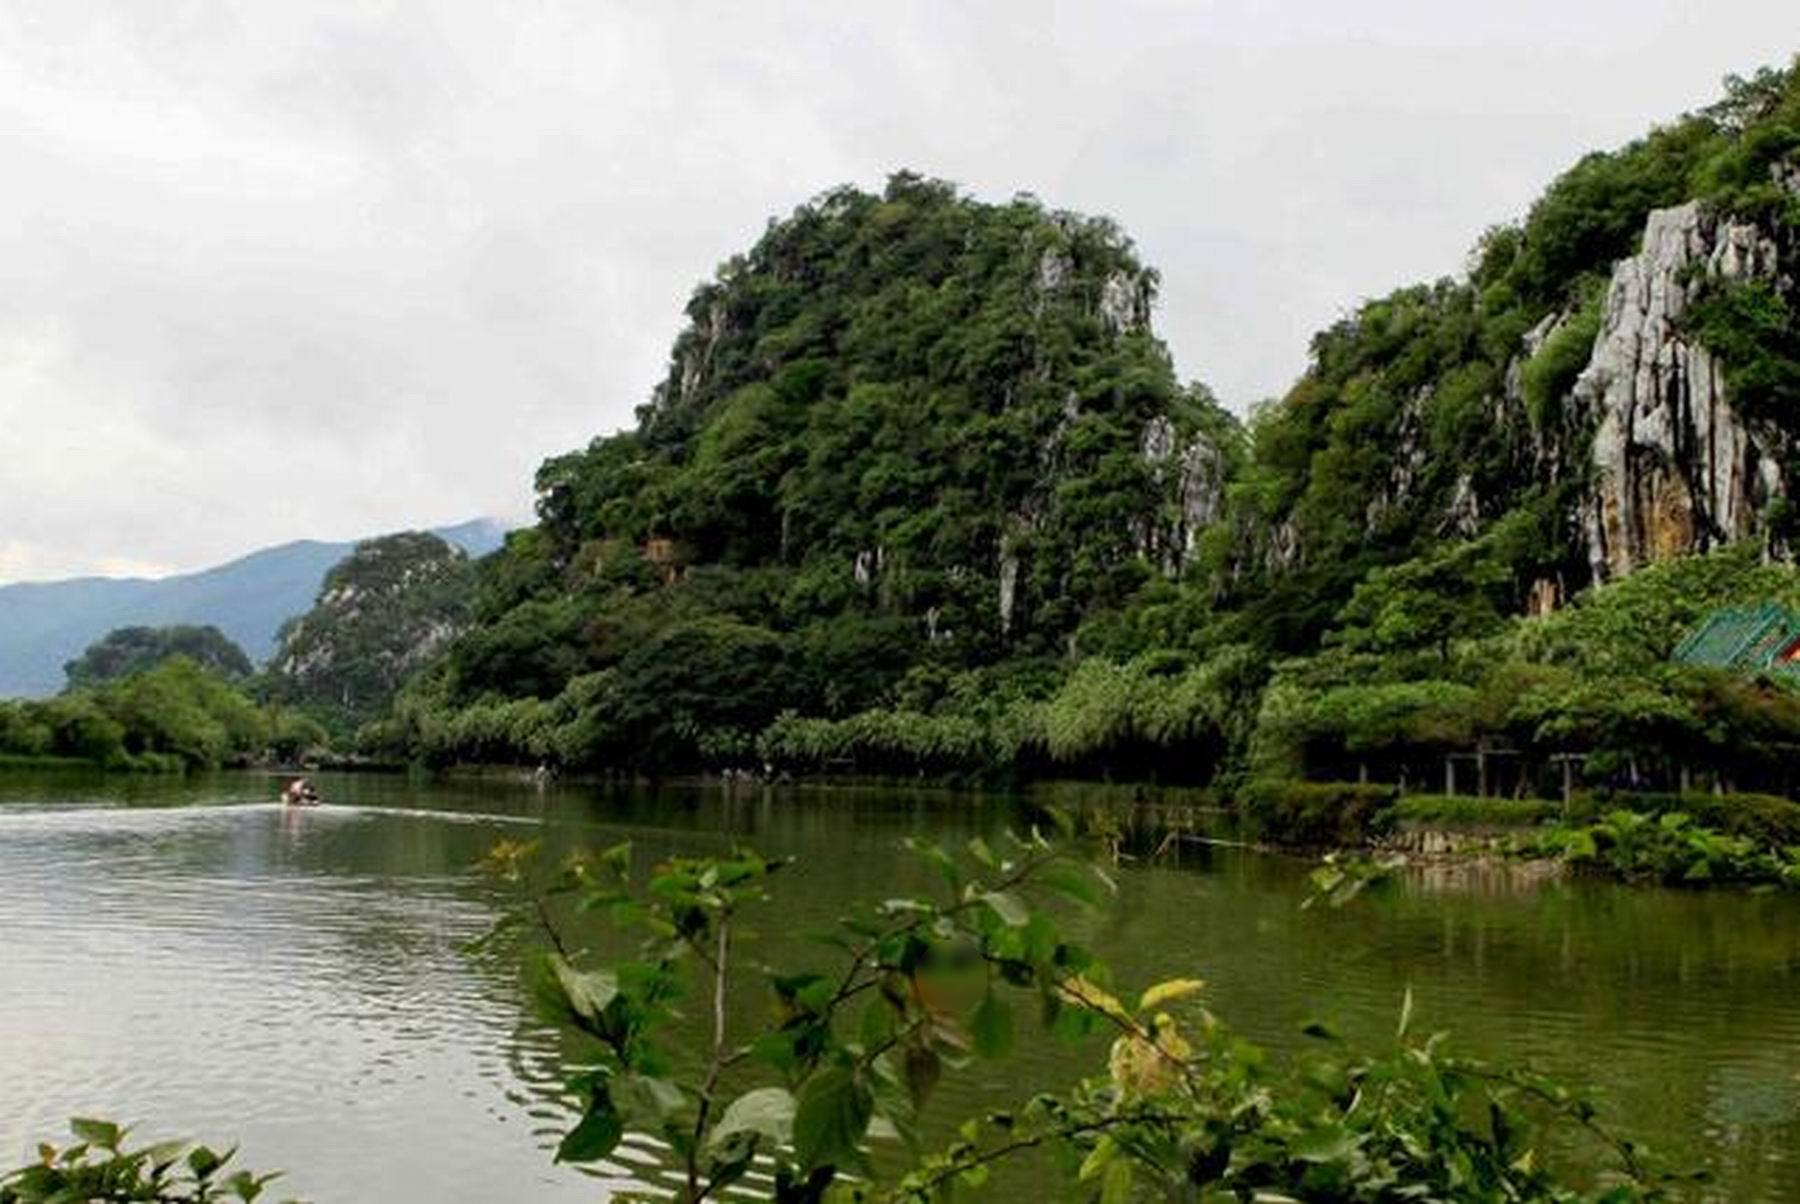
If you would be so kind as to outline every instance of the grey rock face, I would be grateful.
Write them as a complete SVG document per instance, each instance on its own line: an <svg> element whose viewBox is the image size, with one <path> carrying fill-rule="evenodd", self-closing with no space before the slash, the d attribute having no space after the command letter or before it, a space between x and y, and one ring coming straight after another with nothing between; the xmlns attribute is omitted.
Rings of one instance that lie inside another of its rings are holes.
<svg viewBox="0 0 1800 1204"><path fill-rule="evenodd" d="M1227 467L1224 450L1200 432L1183 438L1167 417L1157 417L1144 427L1140 448L1171 507L1164 521L1148 520L1139 532L1139 550L1173 576L1181 572L1201 532L1223 517Z"/></svg>
<svg viewBox="0 0 1800 1204"><path fill-rule="evenodd" d="M1130 275L1116 273L1106 278L1100 300L1099 312L1102 321L1109 331L1116 333L1146 328L1149 324L1153 292L1153 285L1147 272Z"/></svg>
<svg viewBox="0 0 1800 1204"><path fill-rule="evenodd" d="M1773 278L1780 269L1777 244L1756 226L1712 217L1695 202L1650 213L1640 253L1616 264L1607 294L1603 321L1589 362L1573 388L1573 405L1592 422L1591 462L1593 485L1584 517L1589 560L1595 581L1614 579L1657 559L1705 549L1751 534L1764 507L1783 492L1775 435L1754 429L1729 405L1720 362L1681 331L1681 320L1701 279Z"/></svg>

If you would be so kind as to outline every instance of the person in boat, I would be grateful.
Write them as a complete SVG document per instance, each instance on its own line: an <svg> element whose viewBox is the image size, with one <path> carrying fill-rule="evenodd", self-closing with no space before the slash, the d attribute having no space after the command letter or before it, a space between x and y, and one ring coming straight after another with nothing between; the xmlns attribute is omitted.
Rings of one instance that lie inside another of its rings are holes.
<svg viewBox="0 0 1800 1204"><path fill-rule="evenodd" d="M310 805L320 803L320 798L308 779L301 777L290 781L282 793L282 802L287 805Z"/></svg>

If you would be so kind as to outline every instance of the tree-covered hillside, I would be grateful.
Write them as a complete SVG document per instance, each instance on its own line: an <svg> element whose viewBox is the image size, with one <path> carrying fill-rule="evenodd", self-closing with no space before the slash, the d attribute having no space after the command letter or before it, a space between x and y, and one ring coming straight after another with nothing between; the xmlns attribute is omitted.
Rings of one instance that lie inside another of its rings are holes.
<svg viewBox="0 0 1800 1204"><path fill-rule="evenodd" d="M278 652L270 667L267 688L277 701L302 707L344 731L387 709L404 679L423 666L466 626L475 573L465 552L429 532L404 532L363 541L327 573L313 608L282 626Z"/></svg>
<svg viewBox="0 0 1800 1204"><path fill-rule="evenodd" d="M1554 182L1521 222L1493 227L1475 245L1466 277L1396 290L1314 337L1310 370L1287 396L1254 415L1248 464L1231 489L1232 570L1221 579L1248 635L1286 653L1313 648L1370 570L1417 558L1421 574L1450 555L1465 561L1454 573L1459 589L1484 591L1498 613L1544 608L1665 554L1697 551L1764 534L1785 541L1787 518L1769 509L1789 492L1785 446L1800 427L1800 301L1793 266L1800 251L1800 71L1728 80L1725 99L1616 151L1590 154ZM1644 245L1650 225L1676 245Z"/></svg>
<svg viewBox="0 0 1800 1204"><path fill-rule="evenodd" d="M214 626L179 625L159 628L136 626L116 628L84 650L80 657L65 664L65 672L70 688L94 685L123 678L153 667L176 656L184 656L211 673L227 680L244 681L255 671L246 653Z"/></svg>
<svg viewBox="0 0 1800 1204"><path fill-rule="evenodd" d="M1792 554L1792 448L1800 416L1800 70L1730 80L1720 103L1571 167L1523 218L1480 237L1463 277L1400 289L1316 336L1303 379L1239 428L1199 385L1179 385L1148 321L1156 280L1114 225L1020 201L984 205L940 183L900 174L880 196L843 188L797 210L695 293L664 380L629 430L547 463L539 474L540 522L483 565L474 625L366 736L374 746L437 760L550 759L588 767L777 763L797 768L1112 773L1208 780L1223 772L1405 774L1460 748L1503 743L1537 773L1558 757L1593 754L1594 771L1712 772L1735 755L1768 759L1797 729L1782 685L1736 687L1661 662L1701 604L1792 590L1785 568L1750 574L1757 557ZM1615 676L1596 682L1582 657Z"/></svg>
<svg viewBox="0 0 1800 1204"><path fill-rule="evenodd" d="M541 521L484 568L476 628L456 645L429 690L431 706L454 710L511 699L558 702L560 756L587 762L627 757L663 761L750 750L750 739L784 709L841 717L905 694L939 693L951 674L1005 662L1027 675L1055 676L1086 618L1120 608L1147 582L1190 564L1235 450L1236 426L1200 386L1181 386L1148 323L1156 281L1112 223L1052 211L1025 197L1005 205L981 204L940 183L900 174L878 195L843 188L797 210L695 293L667 375L632 429L546 463L538 478Z"/></svg>

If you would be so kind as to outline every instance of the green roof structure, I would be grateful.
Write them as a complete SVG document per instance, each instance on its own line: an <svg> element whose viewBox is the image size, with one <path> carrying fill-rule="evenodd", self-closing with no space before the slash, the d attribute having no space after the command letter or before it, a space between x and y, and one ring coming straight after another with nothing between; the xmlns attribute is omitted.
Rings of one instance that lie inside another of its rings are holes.
<svg viewBox="0 0 1800 1204"><path fill-rule="evenodd" d="M1725 607L1711 613L1676 647L1671 658L1679 663L1723 669L1746 674L1769 674L1800 684L1800 664L1793 659L1800 650L1800 614L1774 601L1754 606Z"/></svg>

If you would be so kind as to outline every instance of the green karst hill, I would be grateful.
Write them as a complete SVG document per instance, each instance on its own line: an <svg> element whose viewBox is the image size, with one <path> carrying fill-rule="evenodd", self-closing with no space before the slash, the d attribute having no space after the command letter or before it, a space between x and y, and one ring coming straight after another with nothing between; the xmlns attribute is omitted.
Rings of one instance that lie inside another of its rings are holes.
<svg viewBox="0 0 1800 1204"><path fill-rule="evenodd" d="M1152 579L1174 577L1199 556L1198 534L1216 514L1237 427L1202 387L1181 385L1148 322L1156 281L1112 223L1049 211L1029 198L994 206L960 196L948 185L901 174L879 195L841 189L797 210L695 293L667 375L632 429L545 464L539 476L542 520L484 567L475 625L403 713L401 738L439 742L431 715L526 702L534 732L469 735L483 755L544 755L597 764L619 756L667 763L753 754L753 737L785 710L842 718L901 696L935 700L965 675L1005 663L1022 682L1054 681L1088 616L1121 608Z"/></svg>
<svg viewBox="0 0 1800 1204"><path fill-rule="evenodd" d="M1459 749L1504 748L1515 789L1539 788L1560 757L1585 756L1592 780L1682 781L1733 764L1760 782L1799 731L1785 686L1668 662L1668 653L1711 606L1793 596L1791 443L1800 426L1800 75L1791 69L1730 80L1719 103L1571 166L1520 219L1479 237L1464 274L1372 299L1313 340L1310 367L1290 392L1237 423L1200 384L1179 382L1150 322L1158 279L1112 222L1055 211L1027 196L996 205L904 172L877 194L844 187L800 207L694 293L667 372L629 429L547 462L538 475L540 521L480 566L471 624L363 737L372 749L436 761L546 760L593 768L673 769L748 765L914 772L1103 773L1200 782L1245 774L1419 781Z"/></svg>
<svg viewBox="0 0 1800 1204"><path fill-rule="evenodd" d="M377 715L388 707L401 684L465 627L474 580L468 555L433 532L404 532L363 541L327 572L313 608L283 625L268 677L269 692L279 701L299 706L342 724Z"/></svg>

